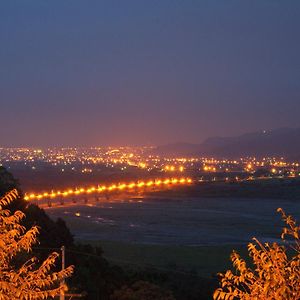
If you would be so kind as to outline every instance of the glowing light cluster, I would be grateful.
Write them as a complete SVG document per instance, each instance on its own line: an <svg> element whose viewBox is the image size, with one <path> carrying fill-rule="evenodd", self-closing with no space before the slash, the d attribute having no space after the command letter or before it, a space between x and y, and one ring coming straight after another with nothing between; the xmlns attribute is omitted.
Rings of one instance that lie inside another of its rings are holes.
<svg viewBox="0 0 300 300"><path fill-rule="evenodd" d="M170 185L184 185L193 183L192 178L182 177L180 178L168 178L156 179L145 181L141 180L136 182L125 183L121 183L108 185L98 185L97 187L93 186L88 188L82 188L84 187L73 189L69 189L62 191L56 191L40 193L35 193L25 194L24 200L29 201L47 199L52 199L60 197L60 198L75 195L75 196L85 194L117 191L126 190L131 190L135 188L140 189L146 187L155 187Z"/></svg>
<svg viewBox="0 0 300 300"><path fill-rule="evenodd" d="M184 171L185 175L205 172L210 173L216 172L220 173L241 172L254 173L262 169L268 171L274 176L300 176L300 161L287 161L282 157L269 157L267 156L262 158L249 156L232 159L219 159L211 157L174 157L162 156L155 154L150 154L155 147L86 147L36 149L30 148L0 148L0 164L9 167L14 166L16 162L33 172L40 172L40 162L44 163L48 166L54 167L54 170L66 174L79 174L84 176L90 173L94 173L98 174L109 169L119 172L130 171L138 169L139 174L153 171L161 171L165 173L172 173L172 176L180 176ZM276 169L276 173L272 172L273 167ZM138 176L144 177L143 174Z"/></svg>
<svg viewBox="0 0 300 300"><path fill-rule="evenodd" d="M214 166L209 166L205 165L203 168L204 171L211 172L216 172L216 167Z"/></svg>
<svg viewBox="0 0 300 300"><path fill-rule="evenodd" d="M184 171L184 167L181 165L177 167L174 165L169 165L165 166L163 170L166 171L174 172L177 171L182 172Z"/></svg>

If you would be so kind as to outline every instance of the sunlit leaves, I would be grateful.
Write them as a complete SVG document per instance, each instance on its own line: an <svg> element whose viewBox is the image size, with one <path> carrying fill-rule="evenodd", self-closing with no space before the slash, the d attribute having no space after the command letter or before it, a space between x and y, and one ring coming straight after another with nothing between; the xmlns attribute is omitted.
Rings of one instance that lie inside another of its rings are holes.
<svg viewBox="0 0 300 300"><path fill-rule="evenodd" d="M250 269L244 260L235 252L232 253L231 258L233 265L236 270L235 274L230 270L226 271L225 274L220 274L220 287L214 292L213 299L218 300L238 299L245 300L253 299L258 300L295 300L300 299L300 242L299 238L300 232L300 227L291 216L287 216L280 207L277 211L281 213L283 219L287 226L283 228L281 237L286 243L289 238L289 243L294 253L290 256L287 255L286 247L275 243L270 244L266 243L263 244L258 240L254 238L254 243L248 243L248 249L249 255L252 260L252 266Z"/></svg>
<svg viewBox="0 0 300 300"><path fill-rule="evenodd" d="M0 300L12 299L29 300L47 299L50 297L54 297L59 294L62 289L66 289L66 285L58 285L61 280L71 275L73 271L73 267L69 267L62 271L58 272L50 272L54 265L59 254L53 253L43 262L38 266L38 260L35 258L31 258L18 268L14 267L12 261L18 254L25 251L30 252L33 245L37 242L38 228L34 226L28 232L20 223L25 216L22 212L18 211L12 214L9 210L3 208L11 203L18 195L16 190L13 190L0 199Z"/></svg>

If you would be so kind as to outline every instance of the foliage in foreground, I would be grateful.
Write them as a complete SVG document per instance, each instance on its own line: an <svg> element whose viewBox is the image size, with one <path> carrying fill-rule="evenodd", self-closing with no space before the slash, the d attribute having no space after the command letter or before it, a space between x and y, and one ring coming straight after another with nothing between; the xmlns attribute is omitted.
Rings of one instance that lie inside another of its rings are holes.
<svg viewBox="0 0 300 300"><path fill-rule="evenodd" d="M267 243L263 244L254 238L255 243L249 243L248 248L249 255L253 262L253 269L249 268L244 260L235 252L232 253L231 258L233 265L236 269L236 275L230 269L224 274L220 274L221 278L221 287L214 292L213 299L218 300L238 299L245 300L255 299L258 300L295 300L300 299L300 227L291 216L287 216L283 210L279 207L278 211L281 215L287 226L283 228L281 238L284 242L286 237L291 239L289 244L292 248L293 254L290 258L285 247L276 243L271 244Z"/></svg>
<svg viewBox="0 0 300 300"><path fill-rule="evenodd" d="M65 285L57 285L63 279L70 276L73 271L73 266L69 267L64 270L57 272L51 272L51 268L53 267L58 256L55 252L49 255L47 259L38 266L36 257L31 258L18 267L16 262L19 257L24 251L29 252L32 250L32 246L37 242L38 228L34 226L26 232L25 226L19 225L25 216L20 210L12 213L6 207L14 201L18 196L18 192L14 189L0 199L0 300L13 299L27 300L40 299L46 299L50 297L54 297L67 288Z"/></svg>

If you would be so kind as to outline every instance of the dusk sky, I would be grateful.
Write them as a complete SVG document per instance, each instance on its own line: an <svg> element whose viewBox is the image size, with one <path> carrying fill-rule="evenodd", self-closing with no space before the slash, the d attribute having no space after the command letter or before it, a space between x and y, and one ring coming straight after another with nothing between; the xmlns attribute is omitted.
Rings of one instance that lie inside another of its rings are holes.
<svg viewBox="0 0 300 300"><path fill-rule="evenodd" d="M0 5L0 94L1 108L0 131L0 146L52 146L151 145L182 141L198 143L211 136L231 136L253 131L283 127L300 127L300 1L271 1L253 0L249 1L153 0L120 1L34 0L1 0Z"/></svg>

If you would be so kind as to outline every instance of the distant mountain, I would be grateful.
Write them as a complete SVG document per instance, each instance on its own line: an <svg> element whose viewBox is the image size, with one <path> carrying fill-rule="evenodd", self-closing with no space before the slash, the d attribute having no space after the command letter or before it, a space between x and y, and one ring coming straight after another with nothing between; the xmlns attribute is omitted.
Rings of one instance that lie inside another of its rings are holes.
<svg viewBox="0 0 300 300"><path fill-rule="evenodd" d="M275 130L250 133L235 137L217 137L209 138L200 144L177 143L160 146L155 149L156 154L171 156L208 156L232 158L251 156L261 157L266 156L273 156L300 159L300 128L281 128Z"/></svg>

